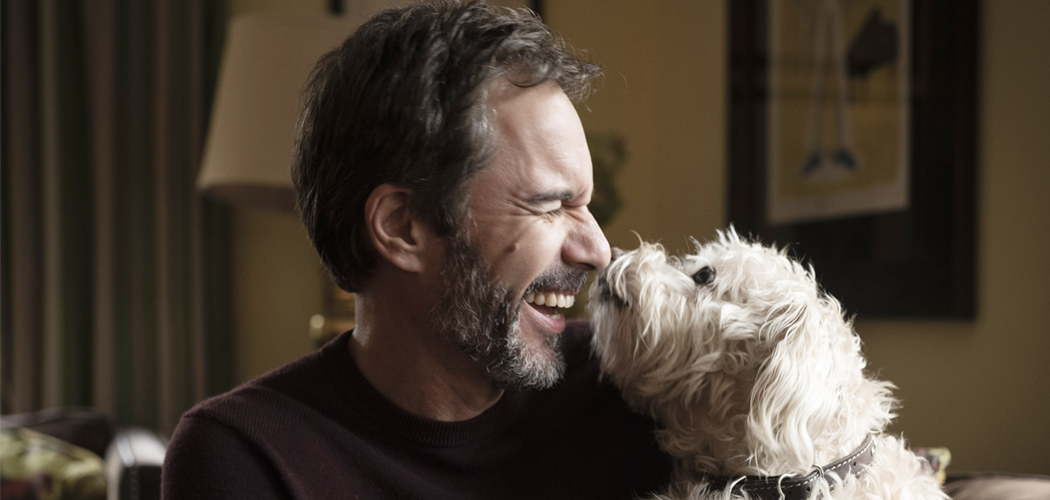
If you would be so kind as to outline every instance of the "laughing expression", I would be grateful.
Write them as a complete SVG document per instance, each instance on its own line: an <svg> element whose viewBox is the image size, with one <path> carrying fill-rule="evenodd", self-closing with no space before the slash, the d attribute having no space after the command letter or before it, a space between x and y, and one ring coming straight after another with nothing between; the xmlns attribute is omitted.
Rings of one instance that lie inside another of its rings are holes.
<svg viewBox="0 0 1050 500"><path fill-rule="evenodd" d="M593 190L591 159L581 123L572 104L556 84L548 83L528 88L496 83L490 94L491 114L498 146L489 166L476 174L468 188L467 216L459 228L497 286L485 293L500 295L510 321L508 334L527 364L558 356L554 339L566 328L562 309L571 306L584 281L584 272L604 268L610 260L610 249L607 241L587 207Z"/></svg>

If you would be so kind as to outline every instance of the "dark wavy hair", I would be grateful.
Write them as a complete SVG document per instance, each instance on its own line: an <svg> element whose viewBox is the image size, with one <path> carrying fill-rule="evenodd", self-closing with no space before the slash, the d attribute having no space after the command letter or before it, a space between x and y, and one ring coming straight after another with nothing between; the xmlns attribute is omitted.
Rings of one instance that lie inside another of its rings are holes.
<svg viewBox="0 0 1050 500"><path fill-rule="evenodd" d="M384 182L412 190L408 207L440 236L454 235L465 208L466 181L487 164L495 148L495 135L486 106L489 87L496 77L506 77L515 85L527 87L554 80L573 101L586 98L599 68L582 60L530 12L496 8L480 2L461 3L445 1L384 11L364 24L338 48L321 57L304 90L304 109L298 127L293 172L297 206L309 235L330 277L342 290L363 291L377 258L364 221L364 205L371 192Z"/></svg>

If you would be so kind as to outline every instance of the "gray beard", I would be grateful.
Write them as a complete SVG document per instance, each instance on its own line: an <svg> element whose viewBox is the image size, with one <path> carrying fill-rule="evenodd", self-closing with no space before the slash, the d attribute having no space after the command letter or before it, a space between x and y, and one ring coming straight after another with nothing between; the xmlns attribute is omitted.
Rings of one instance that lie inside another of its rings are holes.
<svg viewBox="0 0 1050 500"><path fill-rule="evenodd" d="M565 371L565 363L560 341L560 334L550 336L544 345L531 349L520 330L520 297L512 296L466 237L457 234L449 238L443 274L444 292L438 305L431 313L441 334L481 366L490 382L501 389L549 389L561 379ZM530 290L557 284L582 286L586 278L583 272L570 270L544 276L531 285Z"/></svg>

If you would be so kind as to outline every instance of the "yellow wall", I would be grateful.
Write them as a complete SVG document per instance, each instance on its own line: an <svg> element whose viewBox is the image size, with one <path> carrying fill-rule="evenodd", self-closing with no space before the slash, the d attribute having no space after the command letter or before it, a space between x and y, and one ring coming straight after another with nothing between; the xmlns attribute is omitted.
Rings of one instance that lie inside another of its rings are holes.
<svg viewBox="0 0 1050 500"><path fill-rule="evenodd" d="M932 321L864 322L862 310L858 324L873 369L897 384L904 405L893 432L903 432L915 445L944 445L953 450L953 470L997 470L1050 473L1050 293L1050 100L1046 89L1050 79L1050 60L1044 52L1050 45L1050 1L988 1L984 7L981 95L978 274L981 312L975 322ZM725 211L727 12L723 1L568 0L547 2L547 19L553 28L607 69L605 84L580 112L588 130L621 132L627 139L630 159L619 180L627 204L607 232L610 241L629 249L637 245L631 229L648 239L661 239L669 249L684 250L687 235L705 239L727 222Z"/></svg>
<svg viewBox="0 0 1050 500"><path fill-rule="evenodd" d="M293 214L257 208L234 206L232 210L233 285L234 363L238 382L243 382L309 353L313 346L309 336L308 321L312 315L321 312L324 278L319 261L297 216ZM229 0L228 15L231 19L246 14L272 10L324 12L328 3L324 0Z"/></svg>
<svg viewBox="0 0 1050 500"><path fill-rule="evenodd" d="M893 431L905 433L914 445L948 445L954 454L953 469L1050 473L1050 268L1050 98L1045 90L1050 79L1050 59L1043 53L1050 44L1050 3L1039 0L986 1L983 14L980 149L978 277L980 314L975 322L923 321L880 322L858 321L872 368L897 384L904 406ZM632 249L638 243L631 230L648 240L662 240L671 251L686 250L686 237L709 238L726 223L726 2L718 0L545 0L546 18L554 29L605 67L607 76L599 90L579 112L588 131L623 133L629 149L629 161L618 178L626 203L607 231L612 244ZM238 364L242 380L308 352L306 320L321 308L318 262L293 216L239 209L235 221Z"/></svg>
<svg viewBox="0 0 1050 500"><path fill-rule="evenodd" d="M230 18L249 13L268 11L294 11L325 12L328 4L327 0L227 0L227 10Z"/></svg>
<svg viewBox="0 0 1050 500"><path fill-rule="evenodd" d="M1050 77L1050 60L1045 49L1050 46L1050 3L1039 0L985 1L982 25L983 47L978 202L978 258L979 316L975 322L863 322L857 327L865 340L871 364L900 386L899 394L904 400L903 415L895 429L906 433L916 443L948 445L958 468L1050 473L1050 235L1050 96L1046 90Z"/></svg>
<svg viewBox="0 0 1050 500"><path fill-rule="evenodd" d="M238 382L243 382L309 353L313 348L313 342L309 336L309 320L312 315L323 312L323 290L327 279L323 273L320 262L296 214L235 205L232 209L233 283L235 366ZM252 13L280 11L327 12L328 0L228 0L227 9L229 19ZM344 10L350 14L354 8L364 8L371 12L404 3L409 0L343 0Z"/></svg>
<svg viewBox="0 0 1050 500"><path fill-rule="evenodd" d="M233 278L236 374L240 383L311 352L313 346L309 333L309 317L322 311L322 294L325 281L318 258L297 216L268 210L237 207L233 210L232 237L234 269Z"/></svg>
<svg viewBox="0 0 1050 500"><path fill-rule="evenodd" d="M628 159L617 180L625 200L622 209L606 231L611 244L625 248L636 248L638 241L632 230L646 240L661 240L670 252L688 250L687 235L705 239L725 222L726 78L726 9L723 1L665 0L658 2L592 0L545 1L545 20L573 46L586 51L589 59L603 67L605 76L596 93L578 109L587 131L620 133L626 140Z"/></svg>

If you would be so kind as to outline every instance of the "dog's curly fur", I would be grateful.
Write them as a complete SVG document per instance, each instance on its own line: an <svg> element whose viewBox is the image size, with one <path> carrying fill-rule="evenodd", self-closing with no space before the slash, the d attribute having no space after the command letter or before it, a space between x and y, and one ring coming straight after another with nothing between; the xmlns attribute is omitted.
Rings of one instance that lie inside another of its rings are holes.
<svg viewBox="0 0 1050 500"><path fill-rule="evenodd" d="M595 330L593 349L600 358L603 373L619 386L626 400L638 410L650 414L659 424L659 444L676 459L675 483L662 499L747 498L738 491L715 491L704 482L704 473L726 476L808 474L815 464L830 464L860 446L868 435L876 436L876 459L858 480L851 475L829 493L826 483L814 491L829 499L946 499L923 461L906 450L903 440L882 433L894 417L893 384L867 377L859 339L837 300L823 293L816 282L813 269L802 266L782 251L744 240L731 228L708 245L697 244L695 253L681 258L668 257L660 245L642 243L639 248L616 259L600 273L590 291L589 310Z"/></svg>

